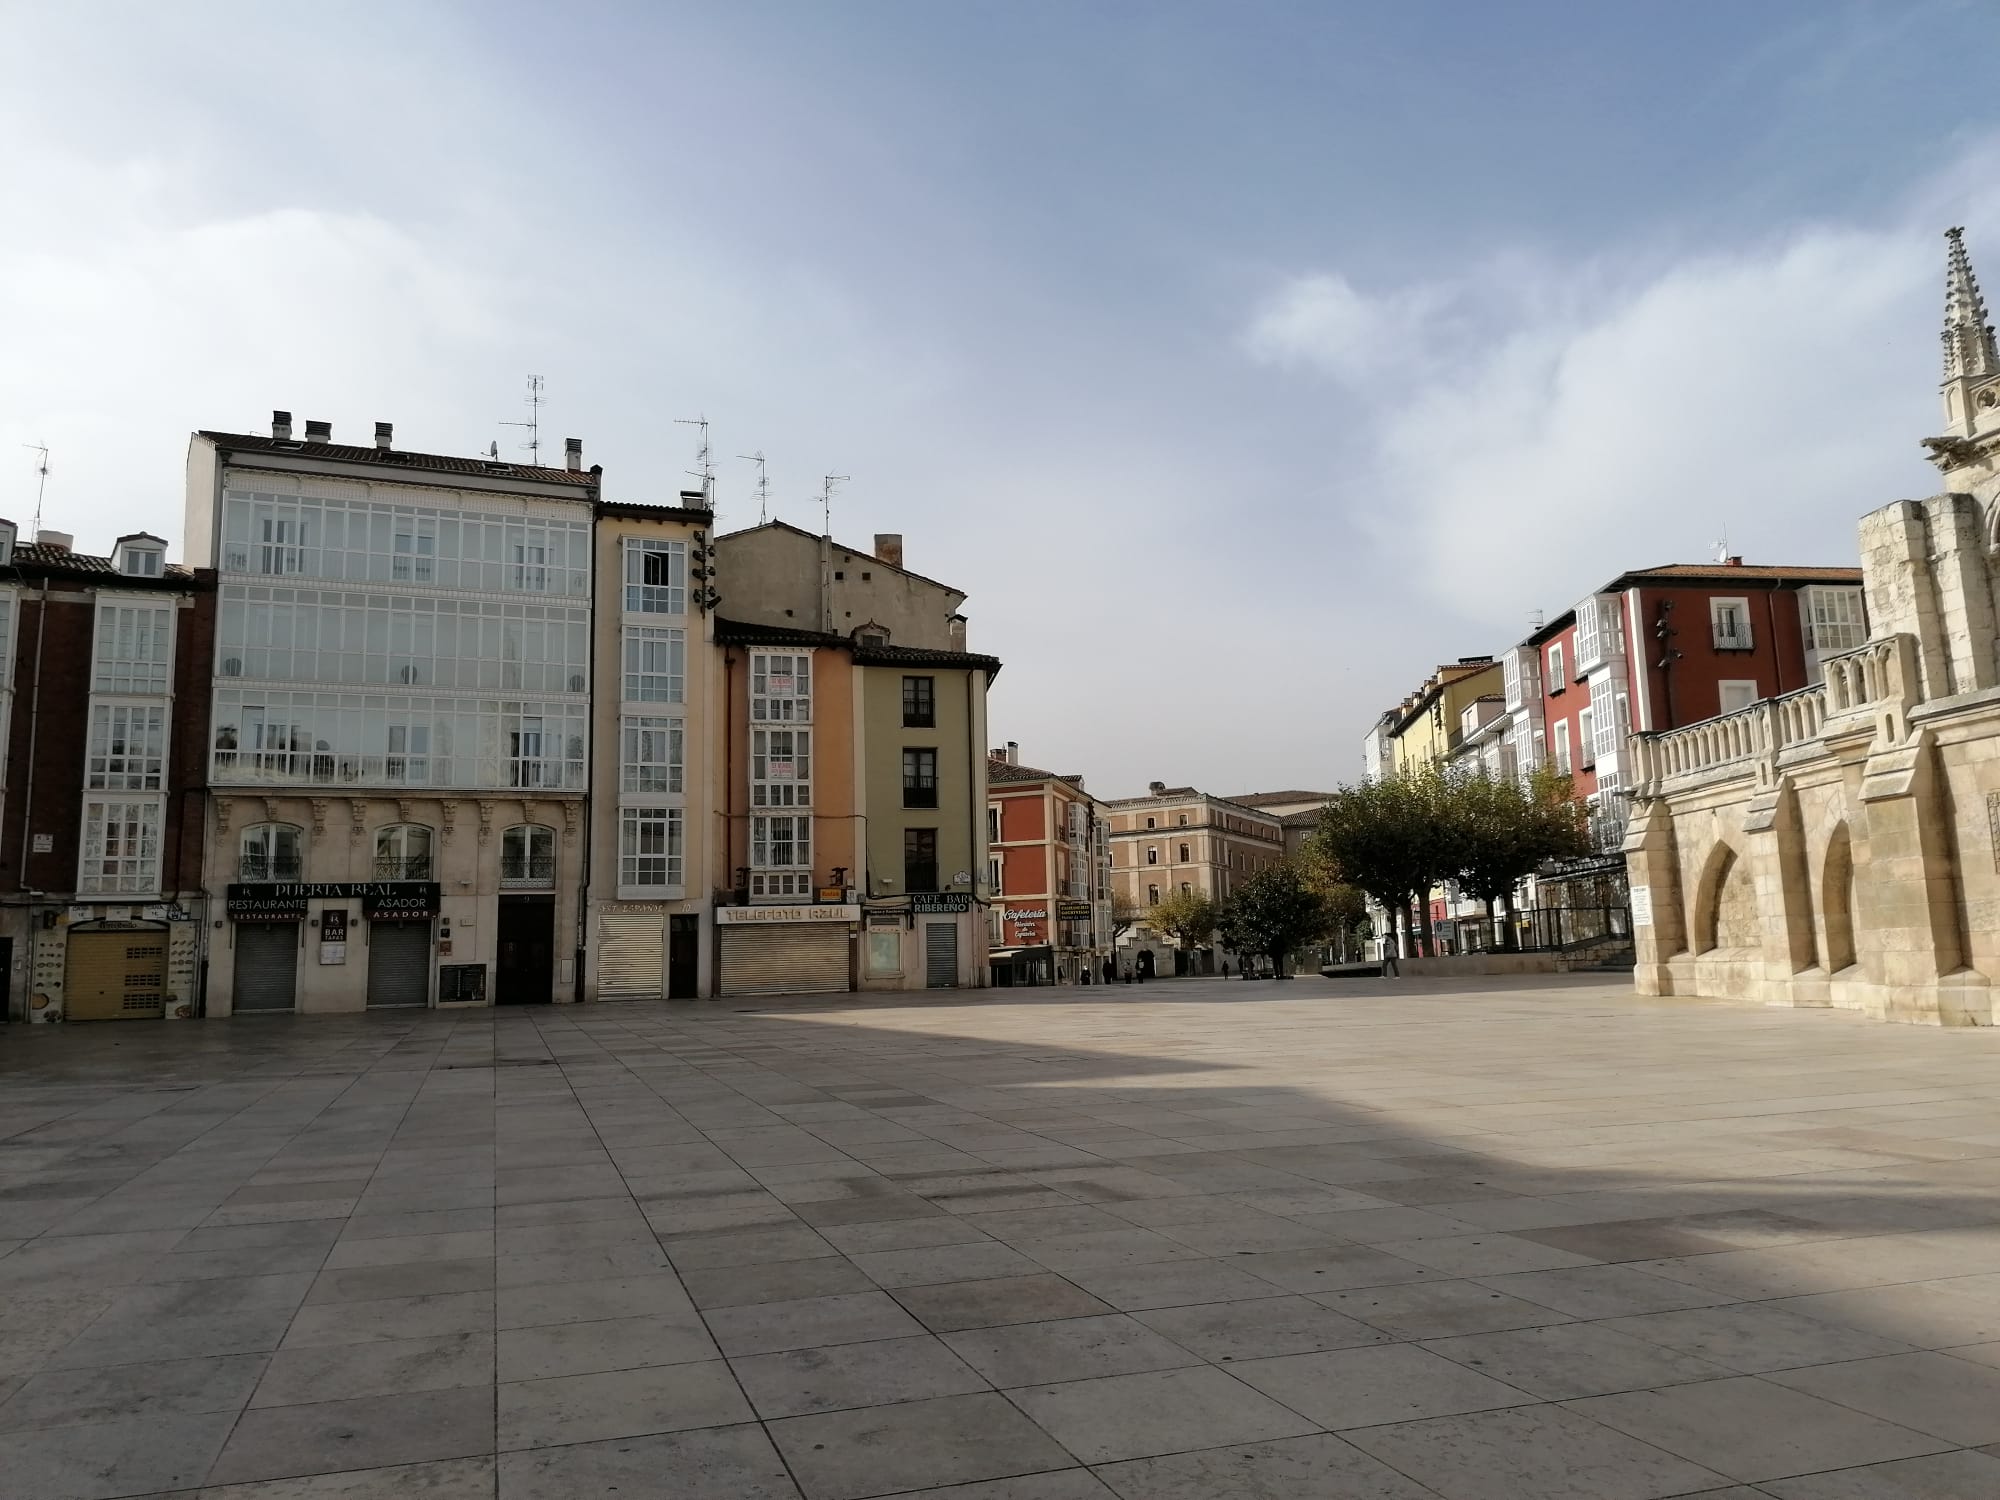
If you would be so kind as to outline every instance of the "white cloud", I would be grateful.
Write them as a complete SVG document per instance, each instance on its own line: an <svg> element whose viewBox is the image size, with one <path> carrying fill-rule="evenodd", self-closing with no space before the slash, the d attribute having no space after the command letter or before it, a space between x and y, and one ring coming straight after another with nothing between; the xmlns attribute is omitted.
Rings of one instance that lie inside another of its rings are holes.
<svg viewBox="0 0 2000 1500"><path fill-rule="evenodd" d="M1938 319L1943 253L1939 229L1926 222L1808 229L1782 241L1658 267L1620 279L1604 261L1540 270L1517 263L1490 269L1485 284L1415 285L1364 298L1336 274L1313 272L1278 290L1250 320L1246 344L1264 362L1323 371L1361 395L1369 503L1358 522L1420 597L1482 624L1484 639L1411 641L1411 680L1434 658L1501 647L1518 636L1528 610L1558 611L1625 568L1703 558L1726 529L1731 549L1767 563L1852 560L1858 515L1932 484L1914 441L1937 421L1930 348L1920 334ZM1477 302L1486 327L1439 336L1440 318ZM1989 234L1986 258L2000 276L2000 234Z"/></svg>

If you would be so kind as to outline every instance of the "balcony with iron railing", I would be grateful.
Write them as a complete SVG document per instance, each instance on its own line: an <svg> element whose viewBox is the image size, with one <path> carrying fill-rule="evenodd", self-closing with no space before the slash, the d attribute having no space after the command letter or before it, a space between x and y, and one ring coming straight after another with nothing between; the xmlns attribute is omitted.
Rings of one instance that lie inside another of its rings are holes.
<svg viewBox="0 0 2000 1500"><path fill-rule="evenodd" d="M248 883L273 882L294 882L302 879L302 859L297 855L269 855L245 853L240 856L238 880Z"/></svg>
<svg viewBox="0 0 2000 1500"><path fill-rule="evenodd" d="M433 860L429 854L397 857L391 856L380 856L374 862L374 878L378 880L411 881L429 881L432 877Z"/></svg>
<svg viewBox="0 0 2000 1500"><path fill-rule="evenodd" d="M503 857L501 864L501 889L527 889L548 888L554 886L556 871L556 861L553 855L537 855L529 857Z"/></svg>

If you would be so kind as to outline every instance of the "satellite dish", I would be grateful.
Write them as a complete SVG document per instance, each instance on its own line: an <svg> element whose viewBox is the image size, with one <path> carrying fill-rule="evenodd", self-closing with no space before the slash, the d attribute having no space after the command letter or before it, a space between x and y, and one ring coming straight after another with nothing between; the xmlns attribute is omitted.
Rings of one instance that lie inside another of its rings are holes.
<svg viewBox="0 0 2000 1500"><path fill-rule="evenodd" d="M497 440L489 444L489 452L487 456L490 459L497 460L498 454Z"/></svg>

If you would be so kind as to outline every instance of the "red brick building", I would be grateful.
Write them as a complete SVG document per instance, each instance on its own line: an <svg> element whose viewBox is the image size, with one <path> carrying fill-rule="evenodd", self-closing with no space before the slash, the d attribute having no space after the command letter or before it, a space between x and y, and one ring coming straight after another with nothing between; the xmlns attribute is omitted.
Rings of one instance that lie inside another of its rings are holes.
<svg viewBox="0 0 2000 1500"><path fill-rule="evenodd" d="M990 754L987 774L989 881L992 892L990 950L995 985L1095 982L1112 949L1109 824L1102 808L1084 789L1080 775L1063 775L1019 764L1018 747L1012 743Z"/></svg>
<svg viewBox="0 0 2000 1500"><path fill-rule="evenodd" d="M43 532L36 543L16 545L13 523L0 522L0 734L5 747L4 811L0 811L0 940L10 1017L37 1021L152 1018L195 1014L201 989L206 753L215 618L213 578L167 562L165 541L144 533L120 538L111 558L76 554L65 534Z"/></svg>

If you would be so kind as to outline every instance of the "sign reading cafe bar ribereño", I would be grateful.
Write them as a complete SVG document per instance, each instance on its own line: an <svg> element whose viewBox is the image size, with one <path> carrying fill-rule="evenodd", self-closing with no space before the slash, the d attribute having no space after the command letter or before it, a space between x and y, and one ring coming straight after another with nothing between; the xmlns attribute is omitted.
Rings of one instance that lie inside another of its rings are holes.
<svg viewBox="0 0 2000 1500"><path fill-rule="evenodd" d="M438 882L406 881L359 881L355 882L269 883L229 884L226 893L226 911L229 918L240 921L301 921L306 917L310 900L359 900L363 915L372 920L421 920L439 915L441 890Z"/></svg>

